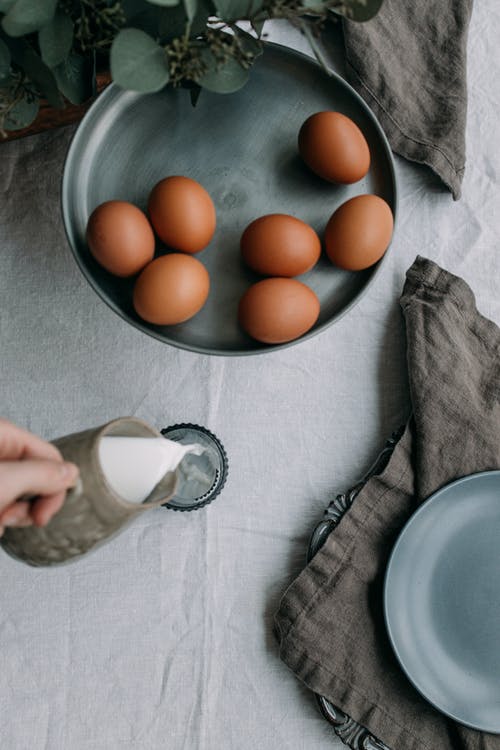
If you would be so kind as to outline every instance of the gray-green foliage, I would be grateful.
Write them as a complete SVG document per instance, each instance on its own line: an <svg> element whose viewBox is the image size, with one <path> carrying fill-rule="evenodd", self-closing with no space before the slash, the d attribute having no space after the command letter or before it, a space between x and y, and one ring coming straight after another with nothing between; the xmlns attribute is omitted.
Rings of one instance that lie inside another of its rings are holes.
<svg viewBox="0 0 500 750"><path fill-rule="evenodd" d="M206 65L206 71L197 79L197 83L203 88L216 93L232 93L242 88L248 79L249 75L249 71L243 68L235 59L230 57L224 63L219 64L210 51L206 50L203 57Z"/></svg>
<svg viewBox="0 0 500 750"><path fill-rule="evenodd" d="M226 19L237 19L242 17L253 16L257 14L262 9L263 3L259 0L215 0L215 4L217 15Z"/></svg>
<svg viewBox="0 0 500 750"><path fill-rule="evenodd" d="M5 32L11 36L18 37L38 31L51 21L55 13L57 4L57 0L14 0L16 1L8 5L8 9L2 21L2 25Z"/></svg>
<svg viewBox="0 0 500 750"><path fill-rule="evenodd" d="M150 3L156 5L166 7L171 7L179 4L179 0L149 0Z"/></svg>
<svg viewBox="0 0 500 750"><path fill-rule="evenodd" d="M0 82L8 78L10 74L11 64L11 56L8 48L6 44L0 38Z"/></svg>
<svg viewBox="0 0 500 750"><path fill-rule="evenodd" d="M113 42L110 55L111 73L114 81L122 87L142 92L156 92L165 86L169 79L169 72L167 56L165 50L150 36L140 29L128 28L120 31Z"/></svg>
<svg viewBox="0 0 500 750"><path fill-rule="evenodd" d="M92 60L76 53L72 53L55 67L53 72L60 91L72 104L81 104L90 98L95 92L95 71L93 71Z"/></svg>
<svg viewBox="0 0 500 750"><path fill-rule="evenodd" d="M202 88L219 93L231 93L242 87L248 78L251 66L262 50L260 38L264 22L271 18L283 18L295 21L305 14L315 17L319 23L335 11L355 21L365 21L378 11L383 0L91 0L0 0L0 132L25 127L37 116L40 99L46 99L53 108L63 106L65 99L78 105L96 93L96 68L110 69L114 81L123 87L141 92L157 92L167 84L187 87L194 104ZM243 31L237 21L249 21L253 32Z"/></svg>
<svg viewBox="0 0 500 750"><path fill-rule="evenodd" d="M66 14L58 11L49 22L40 29L38 33L38 39L42 60L50 67L54 67L64 62L68 57L73 44L73 39L74 27L71 18Z"/></svg>
<svg viewBox="0 0 500 750"><path fill-rule="evenodd" d="M19 130L31 124L38 114L39 106L37 99L34 95L27 95L13 101L12 105L9 109L5 116L4 123L6 130Z"/></svg>
<svg viewBox="0 0 500 750"><path fill-rule="evenodd" d="M337 12L351 20L359 22L365 22L374 16L379 10L382 4L383 0L347 0L344 2L340 2L335 10Z"/></svg>

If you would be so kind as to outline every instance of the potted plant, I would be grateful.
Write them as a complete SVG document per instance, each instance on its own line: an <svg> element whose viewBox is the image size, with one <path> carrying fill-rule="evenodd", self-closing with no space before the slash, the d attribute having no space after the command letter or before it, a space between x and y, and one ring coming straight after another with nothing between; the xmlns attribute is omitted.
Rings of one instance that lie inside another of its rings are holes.
<svg viewBox="0 0 500 750"><path fill-rule="evenodd" d="M335 13L361 22L378 12L381 0L97 0L0 0L0 132L4 138L13 133L42 129L44 121L51 124L74 120L82 113L81 105L90 100L111 78L122 87L142 92L156 92L167 85L187 88L194 103L203 88L220 93L230 93L244 86L254 61L262 51L262 30L266 19L283 18L304 27L304 17L308 16L316 26Z"/></svg>

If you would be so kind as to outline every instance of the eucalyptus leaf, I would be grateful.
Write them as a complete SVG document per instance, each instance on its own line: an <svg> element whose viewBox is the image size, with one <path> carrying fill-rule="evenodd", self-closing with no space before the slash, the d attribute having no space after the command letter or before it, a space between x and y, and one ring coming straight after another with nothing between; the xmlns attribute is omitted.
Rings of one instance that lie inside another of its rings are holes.
<svg viewBox="0 0 500 750"><path fill-rule="evenodd" d="M179 0L148 0L149 3L154 5L166 7L170 7L175 6L179 4Z"/></svg>
<svg viewBox="0 0 500 750"><path fill-rule="evenodd" d="M6 44L0 39L0 80L4 79L9 75L10 71L10 65L11 57L10 52Z"/></svg>
<svg viewBox="0 0 500 750"><path fill-rule="evenodd" d="M71 54L68 58L58 65L54 70L55 77L60 90L67 99L73 104L80 104L89 99L92 95L94 90L92 77L93 69L92 61L80 55L75 54Z"/></svg>
<svg viewBox="0 0 500 750"><path fill-rule="evenodd" d="M242 88L248 80L249 72L243 68L235 59L229 58L222 66L217 62L211 53L207 49L207 53L203 56L208 66L207 72L202 76L198 78L197 83L203 88L216 93L232 93Z"/></svg>
<svg viewBox="0 0 500 750"><path fill-rule="evenodd" d="M249 18L260 10L262 6L262 0L215 0L216 12L217 16L225 20L239 20Z"/></svg>
<svg viewBox="0 0 500 750"><path fill-rule="evenodd" d="M72 46L73 38L73 23L69 16L61 12L57 12L52 20L39 31L38 38L42 59L51 69L62 63L67 57Z"/></svg>
<svg viewBox="0 0 500 750"><path fill-rule="evenodd" d="M264 18L260 18L262 19L253 19L252 22L252 27L255 32L256 33L258 38L260 39L266 19Z"/></svg>
<svg viewBox="0 0 500 750"><path fill-rule="evenodd" d="M4 13L8 12L16 0L0 0L0 13Z"/></svg>
<svg viewBox="0 0 500 750"><path fill-rule="evenodd" d="M2 39L9 49L11 56L13 62L21 68L36 87L42 96L47 99L50 105L57 108L62 106L62 102L54 75L50 69L45 64L40 57L25 40L14 39L3 34Z"/></svg>
<svg viewBox="0 0 500 750"><path fill-rule="evenodd" d="M141 13L151 5L145 0L121 0L121 6L124 13L127 19L130 20L136 16Z"/></svg>
<svg viewBox="0 0 500 750"><path fill-rule="evenodd" d="M216 11L214 3L210 0L197 0L197 10L190 27L190 37L193 39L204 33L207 25L207 21L209 17L215 15Z"/></svg>
<svg viewBox="0 0 500 750"><path fill-rule="evenodd" d="M129 18L127 14L128 21L127 26L141 29L155 39L161 35L160 32L162 14L174 9L161 8L160 6L154 6L144 1L143 7L135 13L131 14Z"/></svg>
<svg viewBox="0 0 500 750"><path fill-rule="evenodd" d="M148 34L162 45L173 39L184 35L188 21L184 6L181 2L170 7L153 5L143 0L139 2L133 2L122 0L122 6L125 10L129 26L140 29Z"/></svg>
<svg viewBox="0 0 500 750"><path fill-rule="evenodd" d="M32 97L25 97L14 105L6 117L4 121L3 125L6 130L20 130L30 125L35 119L39 110L39 104L38 100Z"/></svg>
<svg viewBox="0 0 500 750"><path fill-rule="evenodd" d="M189 21L192 21L196 14L197 10L197 0L183 0L184 7Z"/></svg>
<svg viewBox="0 0 500 750"><path fill-rule="evenodd" d="M179 4L178 6L170 8L165 8L161 10L161 16L158 31L159 37L161 41L166 42L176 38L182 37L186 33L186 29L188 24L188 20L185 9L183 4Z"/></svg>
<svg viewBox="0 0 500 750"><path fill-rule="evenodd" d="M161 90L169 79L168 61L164 50L147 34L142 30L130 28L119 32L112 45L110 57L112 78L117 84L125 88L146 93Z"/></svg>
<svg viewBox="0 0 500 750"><path fill-rule="evenodd" d="M6 33L13 37L19 37L39 30L52 20L56 10L57 0L16 0L10 7L8 11L2 20L2 26Z"/></svg>
<svg viewBox="0 0 500 750"><path fill-rule="evenodd" d="M234 29L235 34L239 37L242 47L247 53L251 54L254 58L258 57L263 53L263 49L262 42L254 36L246 31L236 26Z"/></svg>
<svg viewBox="0 0 500 750"><path fill-rule="evenodd" d="M340 2L336 3L331 6L332 11L354 21L360 22L364 22L369 20L376 15L382 6L383 0L341 0Z"/></svg>

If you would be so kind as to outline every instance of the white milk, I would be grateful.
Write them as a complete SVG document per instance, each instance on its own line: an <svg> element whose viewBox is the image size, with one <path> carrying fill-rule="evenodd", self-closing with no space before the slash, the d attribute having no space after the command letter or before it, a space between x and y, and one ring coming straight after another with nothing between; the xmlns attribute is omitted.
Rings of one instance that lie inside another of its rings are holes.
<svg viewBox="0 0 500 750"><path fill-rule="evenodd" d="M169 472L175 471L186 454L191 453L199 455L203 452L203 447L196 445L185 445L160 437L142 437L104 436L99 443L99 458L103 472L108 483L115 492L126 501L139 504L145 500L160 481Z"/></svg>

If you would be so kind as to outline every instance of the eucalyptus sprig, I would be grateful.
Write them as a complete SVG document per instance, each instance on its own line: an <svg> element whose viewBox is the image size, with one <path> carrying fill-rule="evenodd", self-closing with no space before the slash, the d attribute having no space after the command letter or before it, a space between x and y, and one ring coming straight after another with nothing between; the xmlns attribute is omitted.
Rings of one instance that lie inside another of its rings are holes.
<svg viewBox="0 0 500 750"><path fill-rule="evenodd" d="M21 129L31 124L37 115L41 98L54 107L63 107L66 100L79 105L96 93L96 73L98 69L110 70L113 80L124 88L146 93L160 91L165 85L182 86L190 90L194 102L202 89L229 94L244 86L255 59L262 53L262 29L266 20L280 18L296 23L307 14L320 23L335 12L357 21L367 20L378 11L383 0L94 0L0 0L0 132Z"/></svg>

